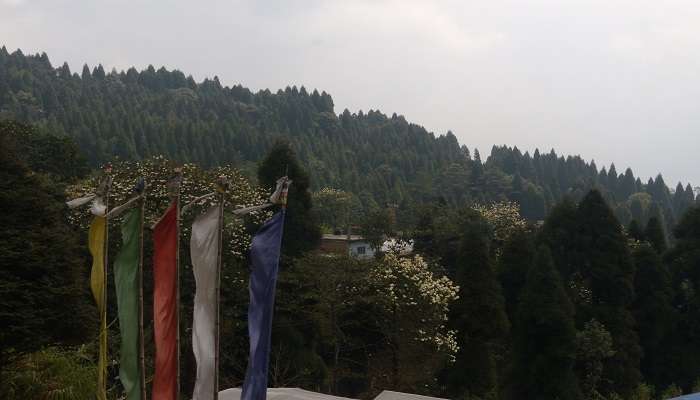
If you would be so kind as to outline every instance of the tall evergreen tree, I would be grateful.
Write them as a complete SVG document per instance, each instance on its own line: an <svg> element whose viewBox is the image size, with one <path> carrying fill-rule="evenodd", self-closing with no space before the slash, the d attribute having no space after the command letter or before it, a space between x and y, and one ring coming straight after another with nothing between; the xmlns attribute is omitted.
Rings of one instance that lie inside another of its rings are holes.
<svg viewBox="0 0 700 400"><path fill-rule="evenodd" d="M520 229L510 235L505 243L501 254L498 260L498 277L501 284L507 312L511 322L515 321L516 309L519 297L522 289L525 284L528 273L533 263L535 255L535 247L533 233L525 229Z"/></svg>
<svg viewBox="0 0 700 400"><path fill-rule="evenodd" d="M675 295L673 303L679 314L678 324L671 341L671 345L665 349L671 354L673 362L671 373L676 384L680 385L685 390L690 390L700 373L700 295L697 290L700 286L700 207L696 206L688 209L674 230L676 241L675 246L665 255L664 260L670 267Z"/></svg>
<svg viewBox="0 0 700 400"><path fill-rule="evenodd" d="M643 231L638 222L635 218L630 223L628 229L627 228L628 235L629 237L638 241L643 241L645 236Z"/></svg>
<svg viewBox="0 0 700 400"><path fill-rule="evenodd" d="M581 329L586 322L595 319L604 325L612 336L615 355L605 361L603 381L608 383L601 387L603 393L617 393L624 396L633 393L640 379L639 366L640 350L632 316L629 309L634 297L633 284L634 268L624 234L612 211L598 191L590 191L577 207L570 202L561 204L555 208L545 223L539 239L551 248L555 264L562 273L576 309L577 326Z"/></svg>
<svg viewBox="0 0 700 400"><path fill-rule="evenodd" d="M665 230L658 217L652 216L647 223L644 232L644 237L653 247L659 254L663 254L667 248L667 242Z"/></svg>
<svg viewBox="0 0 700 400"><path fill-rule="evenodd" d="M293 181L289 190L283 242L283 254L290 257L296 257L307 251L315 248L320 238L320 230L311 211L312 205L309 176L299 163L289 143L285 141L278 141L273 146L265 158L261 163L258 170L258 179L261 186L270 189L274 189L277 179L286 174Z"/></svg>
<svg viewBox="0 0 700 400"><path fill-rule="evenodd" d="M483 220L474 214L471 220L467 223L459 246L456 282L460 286L459 297L452 309L451 326L458 331L458 341L459 349L455 364L449 368L447 375L447 386L452 397L464 397L475 396L481 398L492 398L497 396L499 388L499 359L503 353L503 343L509 333L509 324L500 287L490 259L489 240L482 233Z"/></svg>
<svg viewBox="0 0 700 400"><path fill-rule="evenodd" d="M577 273L576 265L578 261L578 255L574 245L578 227L578 220L576 204L569 198L566 198L553 208L539 233L538 242L549 247L557 268L565 281L568 282L576 271Z"/></svg>
<svg viewBox="0 0 700 400"><path fill-rule="evenodd" d="M676 311L672 305L673 295L670 274L662 263L658 251L650 244L643 244L632 252L636 270L635 279L635 300L633 306L633 312L636 322L643 354L641 361L641 371L646 381L657 387L666 387L674 382L672 359L668 355L667 351L671 334L674 328Z"/></svg>
<svg viewBox="0 0 700 400"><path fill-rule="evenodd" d="M0 214L0 270L0 324L3 328L0 332L0 372L11 357L38 350L45 345L54 343L77 344L92 334L97 335L88 328L94 320L94 311L87 289L89 281L84 272L86 257L82 246L77 240L77 233L72 230L65 217L66 206L61 186L57 186L47 175L31 170L24 157L28 157L18 139L34 134L28 127L17 124L0 124L0 207L4 210Z"/></svg>
<svg viewBox="0 0 700 400"><path fill-rule="evenodd" d="M578 399L581 395L573 369L576 355L576 331L574 327L574 309L567 295L560 277L554 266L549 250L545 247L540 247L532 267L528 273L526 282L518 304L518 310L514 330L514 362L512 378L509 382L509 399Z"/></svg>
<svg viewBox="0 0 700 400"><path fill-rule="evenodd" d="M608 392L616 392L624 396L630 395L636 388L641 378L639 370L640 351L637 335L634 329L634 321L629 309L634 297L633 284L634 268L626 241L619 224L599 192L591 191L581 202L578 208L578 237L574 245L579 256L577 266L585 287L590 291L590 300L581 304L577 314L581 321L587 321L594 318L604 324L613 337L613 349L617 353L604 365L609 384L603 389Z"/></svg>

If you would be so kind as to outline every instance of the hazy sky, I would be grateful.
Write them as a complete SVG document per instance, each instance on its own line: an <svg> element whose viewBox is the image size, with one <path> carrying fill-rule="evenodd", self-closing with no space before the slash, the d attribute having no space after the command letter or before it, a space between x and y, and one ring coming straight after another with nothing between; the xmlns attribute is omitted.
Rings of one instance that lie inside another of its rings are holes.
<svg viewBox="0 0 700 400"><path fill-rule="evenodd" d="M517 145L521 150L550 149L595 160L599 167L614 161L620 173L628 166L644 178L662 172L671 187L679 180L700 184L700 1L594 0L570 1L563 0L371 1L210 1L0 0L0 43L12 50L19 47L26 53L46 51L55 66L67 61L75 72L83 65L102 63L106 69L165 65L193 75L197 80L218 75L224 85L241 84L255 90L265 88L275 90L293 84L327 91L334 97L336 112L378 109L390 115L394 111L440 135L451 129L463 144L487 154L493 144Z"/></svg>

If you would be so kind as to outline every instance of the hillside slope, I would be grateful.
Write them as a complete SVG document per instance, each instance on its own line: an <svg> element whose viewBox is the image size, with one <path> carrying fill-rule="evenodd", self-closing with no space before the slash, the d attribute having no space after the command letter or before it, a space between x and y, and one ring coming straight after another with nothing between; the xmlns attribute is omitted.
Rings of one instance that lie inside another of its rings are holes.
<svg viewBox="0 0 700 400"><path fill-rule="evenodd" d="M587 163L579 157L560 157L555 152L523 154L516 148L494 147L488 160L484 163L476 150L472 156L466 146L461 147L453 133L437 136L397 115L387 116L378 111L335 114L332 97L327 93L292 87L272 93L268 89L254 93L242 86L224 87L216 77L199 82L179 71L168 71L164 68L105 72L104 67L83 67L81 74L73 73L66 64L54 69L46 54L25 55L19 50L11 54L3 46L0 50L0 118L10 118L33 123L45 131L74 138L93 166L113 158L138 159L160 154L185 162L195 162L207 166L230 162L249 171L279 137L288 138L311 174L314 188L329 186L350 191L358 195L365 207L391 202L407 207L412 204L436 200L456 205L471 201L515 200L521 204L525 217L541 220L549 208L564 195L580 196L593 186L601 188L625 224L632 218L644 219L651 212L663 212L670 222L694 201L692 188L680 185L672 195L661 177L643 184L629 169L619 176L614 168L598 170L594 163Z"/></svg>

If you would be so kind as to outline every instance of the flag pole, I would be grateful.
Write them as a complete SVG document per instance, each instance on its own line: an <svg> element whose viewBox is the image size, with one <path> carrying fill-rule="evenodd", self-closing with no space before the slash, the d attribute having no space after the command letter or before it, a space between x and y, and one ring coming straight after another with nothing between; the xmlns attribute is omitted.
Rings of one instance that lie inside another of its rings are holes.
<svg viewBox="0 0 700 400"><path fill-rule="evenodd" d="M214 386L213 399L218 400L219 384L219 375L220 331L220 284L222 264L223 231L224 229L224 205L227 186L226 178L221 176L217 184L217 190L219 193L219 219L218 244L216 282L215 319L215 367Z"/></svg>
<svg viewBox="0 0 700 400"><path fill-rule="evenodd" d="M175 256L176 270L176 311L175 316L177 329L176 330L176 363L177 367L176 380L176 399L180 400L180 385L181 381L180 364L180 281L180 222L181 218L180 213L180 201L182 177L182 168L176 168L175 171L178 175L175 202L176 200L176 243L177 243Z"/></svg>
<svg viewBox="0 0 700 400"><path fill-rule="evenodd" d="M138 270L139 298L139 357L141 373L140 372L141 394L143 400L147 399L145 376L145 363L144 318L143 274L144 233L144 219L146 198L145 187L144 187L141 199L140 220L140 245Z"/></svg>

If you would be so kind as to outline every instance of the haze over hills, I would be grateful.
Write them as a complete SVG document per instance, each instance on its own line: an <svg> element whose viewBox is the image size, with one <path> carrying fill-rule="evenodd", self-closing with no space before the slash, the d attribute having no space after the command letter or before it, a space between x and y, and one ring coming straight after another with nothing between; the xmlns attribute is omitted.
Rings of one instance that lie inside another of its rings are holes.
<svg viewBox="0 0 700 400"><path fill-rule="evenodd" d="M549 209L566 194L580 199L591 187L599 187L624 224L634 219L644 220L652 213L662 213L669 226L696 199L692 186L680 184L670 191L661 175L644 182L630 170L618 171L614 165L601 168L576 156L561 156L553 152L524 154L516 148L494 147L486 161L466 143L461 145L451 132L438 136L396 114L388 116L378 111L336 113L331 95L292 86L276 92L265 90L254 93L242 86L225 87L215 78L199 82L177 70L149 67L141 72L134 69L106 72L101 65L90 69L86 64L78 74L66 64L54 69L47 54L25 55L19 50L11 54L3 46L0 50L0 118L12 118L35 124L43 131L74 138L93 166L117 157L124 159L140 159L160 154L185 162L194 162L207 166L230 162L249 172L277 139L290 140L299 157L311 174L314 189L328 186L356 193L366 208L395 202L403 208L434 200L455 204L512 200L520 203L523 215L532 220L543 219Z"/></svg>

